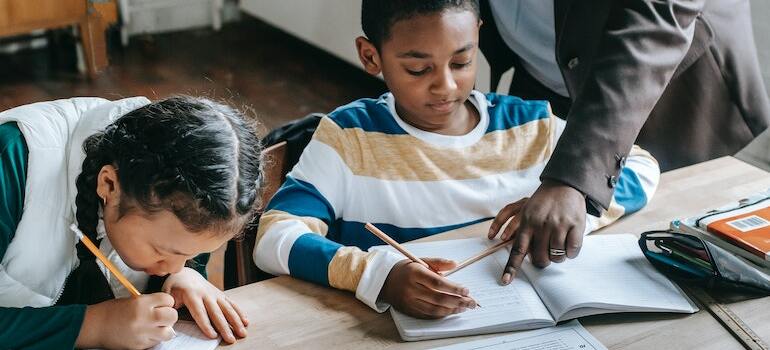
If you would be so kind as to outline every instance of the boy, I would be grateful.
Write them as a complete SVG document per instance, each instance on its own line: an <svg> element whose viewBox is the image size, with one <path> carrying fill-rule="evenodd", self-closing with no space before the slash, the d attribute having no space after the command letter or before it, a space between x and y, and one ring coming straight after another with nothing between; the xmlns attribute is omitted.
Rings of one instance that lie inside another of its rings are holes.
<svg viewBox="0 0 770 350"><path fill-rule="evenodd" d="M363 1L362 24L366 36L355 39L359 56L368 74L382 74L390 91L376 100L362 99L339 108L322 119L310 143L261 218L254 256L257 266L272 274L287 274L313 282L355 292L358 299L380 312L390 304L407 314L425 318L435 318L465 311L476 306L468 290L394 253L361 251L382 243L362 227L365 222L372 222L400 243L490 219L508 203L528 196L540 185L538 177L566 123L553 116L547 103L474 91L479 22L477 1ZM643 207L654 191L659 175L657 164L649 154L635 147L617 186L612 208L599 218L588 217L587 232ZM434 270L447 270L454 262L438 259L426 259Z"/></svg>

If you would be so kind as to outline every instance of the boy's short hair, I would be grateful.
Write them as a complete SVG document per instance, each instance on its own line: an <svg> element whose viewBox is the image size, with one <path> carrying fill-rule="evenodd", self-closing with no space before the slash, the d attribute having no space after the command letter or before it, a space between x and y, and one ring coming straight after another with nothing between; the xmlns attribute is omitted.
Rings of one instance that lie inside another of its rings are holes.
<svg viewBox="0 0 770 350"><path fill-rule="evenodd" d="M367 38L371 42L379 49L384 41L388 39L391 26L397 22L406 19L419 15L427 15L444 11L450 9L458 9L472 11L478 19L480 15L479 4L478 0L362 0L361 23L363 31Z"/></svg>

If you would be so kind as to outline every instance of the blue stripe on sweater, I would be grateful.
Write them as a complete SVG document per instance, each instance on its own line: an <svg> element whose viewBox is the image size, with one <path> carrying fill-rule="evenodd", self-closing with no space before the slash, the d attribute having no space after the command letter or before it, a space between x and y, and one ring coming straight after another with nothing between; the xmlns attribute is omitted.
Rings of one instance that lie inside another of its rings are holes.
<svg viewBox="0 0 770 350"><path fill-rule="evenodd" d="M629 168L623 168L614 191L614 200L625 209L624 215L627 215L636 212L646 205L647 201L647 197L636 173Z"/></svg>
<svg viewBox="0 0 770 350"><path fill-rule="evenodd" d="M377 132L394 135L408 134L405 130L399 126L391 114L386 103L384 101L384 96L377 100L367 98L361 99L340 107L329 114L329 118L339 126L344 129L351 128L359 128L367 132Z"/></svg>
<svg viewBox="0 0 770 350"><path fill-rule="evenodd" d="M328 273L328 266L339 248L343 246L338 243L333 242L317 234L311 233L306 233L299 237L294 243L291 248L288 261L289 271L292 276L322 285L329 286Z"/></svg>
<svg viewBox="0 0 770 350"><path fill-rule="evenodd" d="M488 111L490 119L489 125L487 129L487 133L500 130L505 130L525 124L537 120L549 118L550 114L548 108L548 104L546 101L528 100L524 100L518 97L505 95L500 95L493 93L489 93L485 95L489 104Z"/></svg>
<svg viewBox="0 0 770 350"><path fill-rule="evenodd" d="M335 217L334 210L332 206L324 196L310 183L287 176L285 181L281 187L276 193L266 207L265 212L273 209L286 212L296 216L306 216L318 218L329 224Z"/></svg>
<svg viewBox="0 0 770 350"><path fill-rule="evenodd" d="M386 244L363 227L365 223L351 221L337 220L327 235L328 238L347 246L355 246L365 251L372 246ZM373 224L398 242L405 242L460 228L491 219L492 218L481 218L472 221L440 227L422 228L404 228L389 224L377 223Z"/></svg>

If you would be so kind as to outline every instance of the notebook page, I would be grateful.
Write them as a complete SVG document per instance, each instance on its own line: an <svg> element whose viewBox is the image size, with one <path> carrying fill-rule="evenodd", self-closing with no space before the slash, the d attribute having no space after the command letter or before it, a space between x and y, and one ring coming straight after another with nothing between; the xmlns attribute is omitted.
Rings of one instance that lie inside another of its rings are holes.
<svg viewBox="0 0 770 350"><path fill-rule="evenodd" d="M391 314L403 338L407 340L412 340L485 333L542 327L555 324L550 314L526 278L519 279L507 286L502 286L498 283L503 267L493 254L449 276L450 280L454 281L468 288L471 295L482 307L438 320L424 320L410 317L391 308ZM474 238L432 242L403 244L409 251L420 257L443 257L459 262L477 254L495 243L483 238ZM378 246L371 249L393 249L388 246ZM508 255L503 249L495 254Z"/></svg>
<svg viewBox="0 0 770 350"><path fill-rule="evenodd" d="M585 237L581 251L577 258L557 264L552 263L545 270L534 267L528 260L522 267L524 272L531 281L554 316L559 320L599 313L627 311L651 311L694 312L698 310L677 286L654 268L646 259L639 248L636 237L629 234L622 235L598 235ZM605 310L575 310L567 315L559 316L577 307L592 307Z"/></svg>
<svg viewBox="0 0 770 350"><path fill-rule="evenodd" d="M577 320L576 320L554 327L528 331L511 333L482 340L460 343L448 346L432 349L435 350L569 350L573 349L578 350L607 350L607 348L588 332Z"/></svg>
<svg viewBox="0 0 770 350"><path fill-rule="evenodd" d="M177 336L170 340L161 343L150 349L151 350L171 350L175 349L196 350L213 350L219 345L221 338L212 339L203 334L194 322L186 321L179 321L173 326Z"/></svg>

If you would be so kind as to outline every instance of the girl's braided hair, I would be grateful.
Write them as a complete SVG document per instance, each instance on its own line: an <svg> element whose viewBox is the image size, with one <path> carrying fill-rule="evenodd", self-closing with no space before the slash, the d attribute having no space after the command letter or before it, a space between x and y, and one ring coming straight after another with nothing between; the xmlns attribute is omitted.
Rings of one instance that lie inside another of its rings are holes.
<svg viewBox="0 0 770 350"><path fill-rule="evenodd" d="M122 116L104 130L87 138L83 145L86 156L77 180L76 213L79 228L86 233L95 232L98 221L98 211L101 201L96 192L98 174L104 165L113 165L116 169L121 188L120 216L130 209L137 207L148 213L169 210L191 231L199 232L205 229L212 229L221 234L239 232L253 219L257 202L262 168L259 143L254 125L238 110L205 98L175 96L137 109Z"/></svg>

